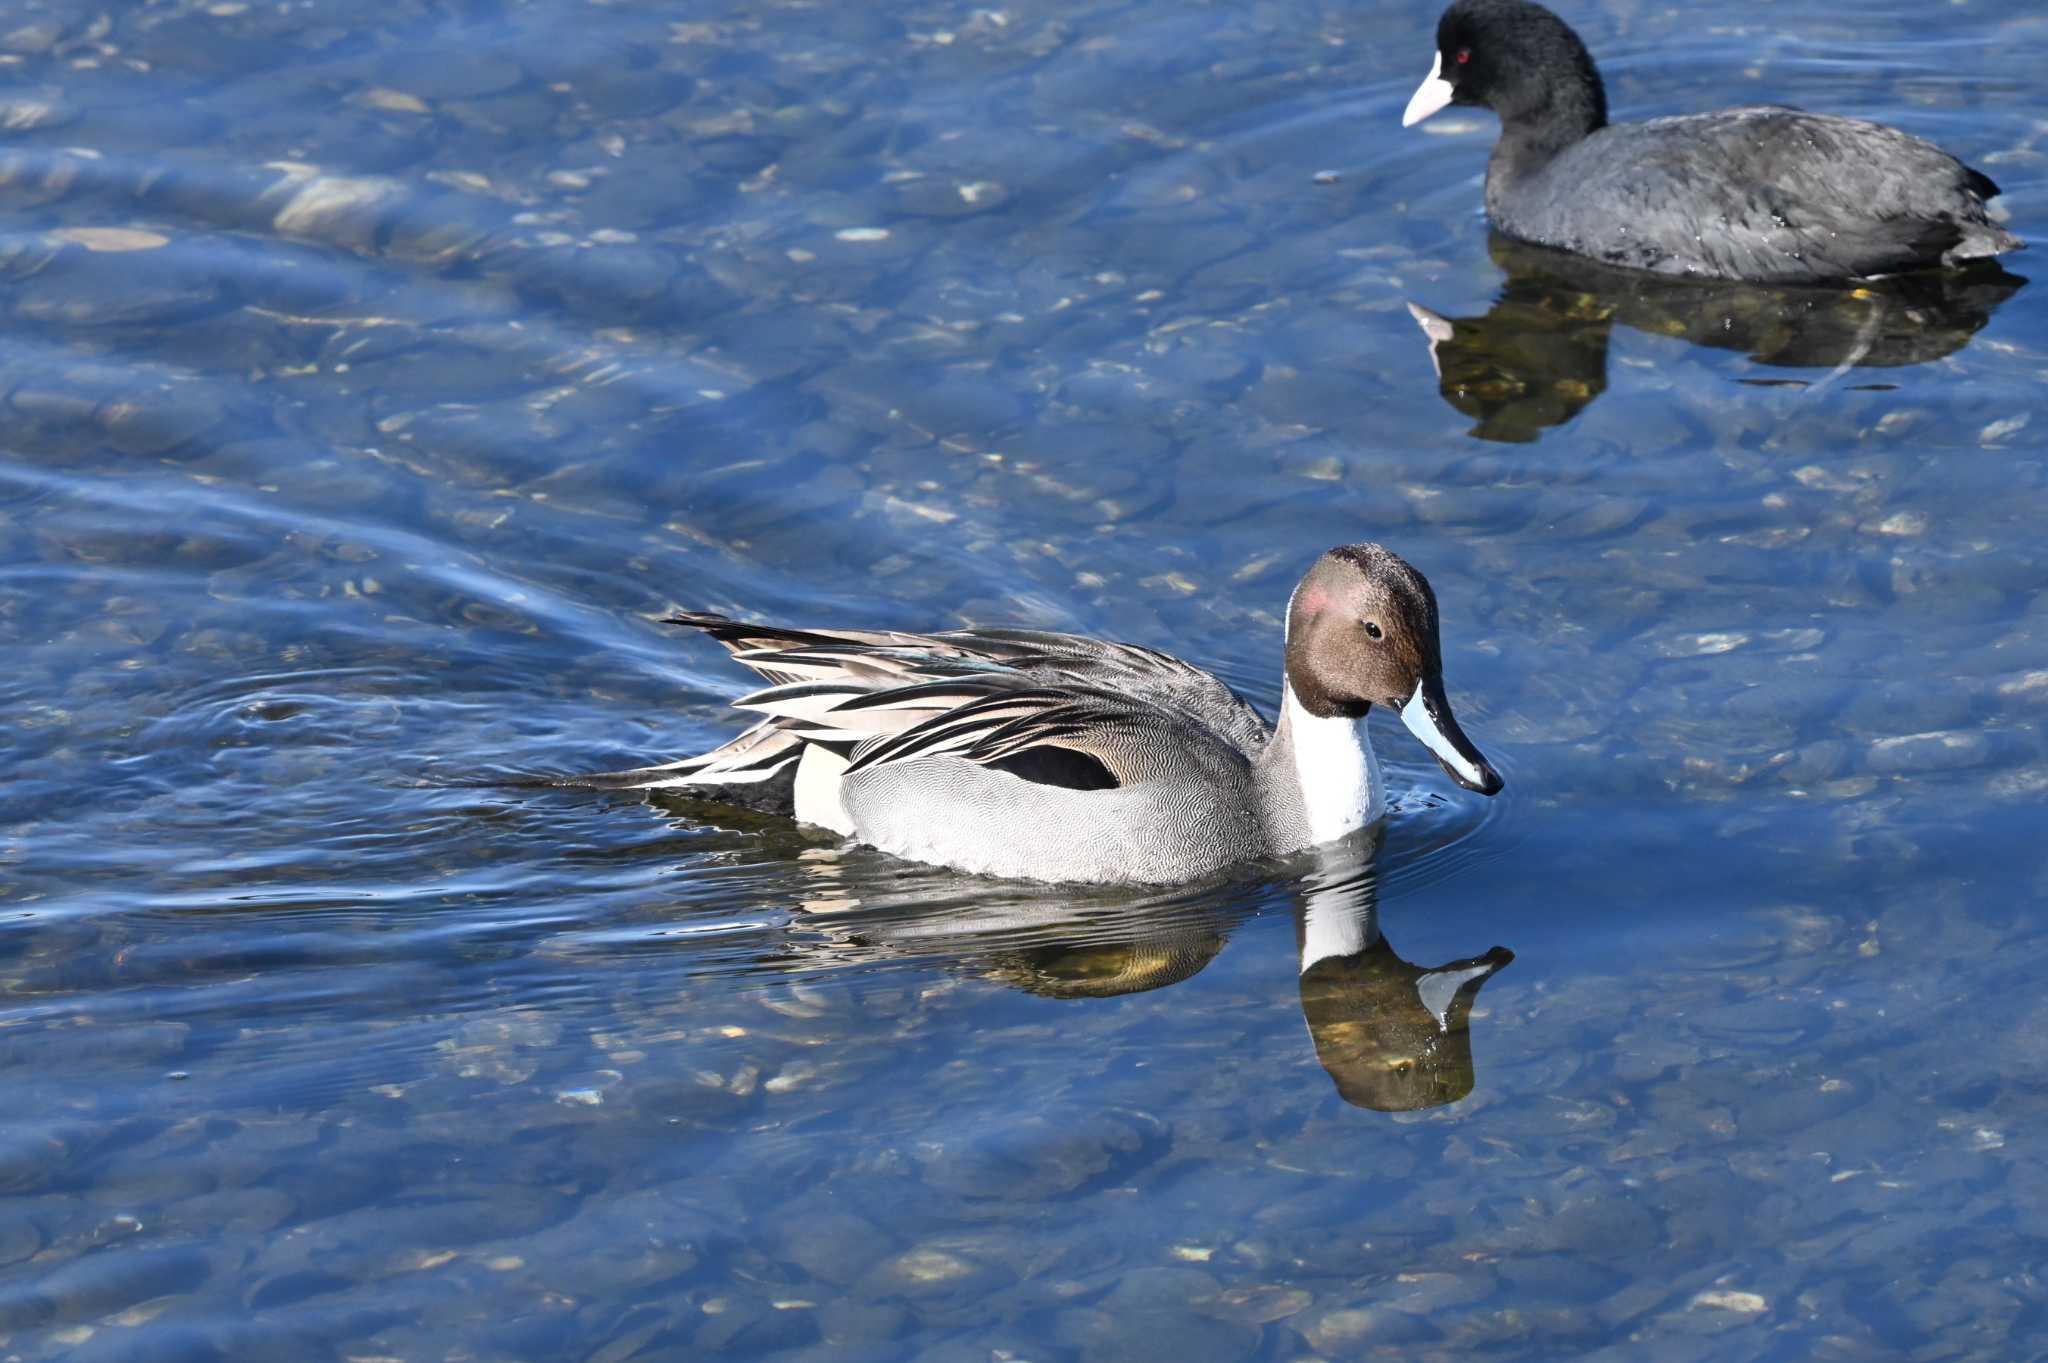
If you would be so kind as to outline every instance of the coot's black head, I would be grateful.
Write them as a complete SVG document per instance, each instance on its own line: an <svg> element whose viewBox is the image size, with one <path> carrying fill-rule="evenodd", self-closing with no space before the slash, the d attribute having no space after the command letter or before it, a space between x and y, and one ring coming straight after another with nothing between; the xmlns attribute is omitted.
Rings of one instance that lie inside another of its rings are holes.
<svg viewBox="0 0 2048 1363"><path fill-rule="evenodd" d="M1577 35L1558 16L1530 0L1458 0L1439 19L1435 65L1406 107L1402 124L1409 127L1449 104L1487 107L1497 112L1505 128L1536 134L1540 140L1563 146L1607 124L1604 87L1589 53Z"/></svg>

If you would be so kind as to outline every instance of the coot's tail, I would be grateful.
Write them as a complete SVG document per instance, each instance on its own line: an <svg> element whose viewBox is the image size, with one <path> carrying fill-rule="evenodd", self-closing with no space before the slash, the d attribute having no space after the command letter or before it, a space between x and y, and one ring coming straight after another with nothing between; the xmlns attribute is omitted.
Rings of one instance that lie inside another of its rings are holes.
<svg viewBox="0 0 2048 1363"><path fill-rule="evenodd" d="M1961 223L1961 238L1944 253L1942 258L1945 264L1954 265L1977 259L1988 259L2004 253L2024 249L2026 244L2023 239L1993 223Z"/></svg>
<svg viewBox="0 0 2048 1363"><path fill-rule="evenodd" d="M1991 178L1975 168L1963 166L1966 191L1975 197L1983 219L1960 222L1960 238L1942 254L1943 263L1953 265L1976 259L1986 259L2025 248L2025 241L2000 225L2006 216L2002 205L1995 208L1987 206L1989 201L1999 196L2001 189Z"/></svg>

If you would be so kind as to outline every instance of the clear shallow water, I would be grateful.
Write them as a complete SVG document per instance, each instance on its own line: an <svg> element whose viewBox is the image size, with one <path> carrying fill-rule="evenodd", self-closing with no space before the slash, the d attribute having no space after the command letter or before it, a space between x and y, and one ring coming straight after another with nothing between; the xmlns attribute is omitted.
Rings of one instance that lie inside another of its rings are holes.
<svg viewBox="0 0 2048 1363"><path fill-rule="evenodd" d="M29 9L7 31L0 603L0 1052L13 1109L0 1131L0 1354L24 1359L531 1358L2026 1358L2041 1354L2039 809L2048 786L2041 301L2022 287L1908 366L1786 365L1570 289L1527 294L1601 370L1500 364L1554 345L1483 333L1481 376L1556 392L1503 432L1446 396L1409 303L1454 320L1497 316L1504 282L1476 208L1490 124L1393 125L1426 60L1435 9L475 6L384 7ZM1321 547L1371 535L1424 568L1443 602L1452 697L1510 788L1491 804L1454 792L1396 725L1379 736L1403 801L1370 865L1280 866L1170 892L1099 893L964 881L748 818L489 779L620 767L714 741L741 677L651 622L673 605L850 623L1038 623L1172 647L1269 700L1284 593ZM2048 214L2034 91L2048 26L2024 5L1678 12L1576 11L1627 115L1774 98L1903 122L1992 173L2029 237ZM1445 979L1514 956L1460 1004Z"/></svg>

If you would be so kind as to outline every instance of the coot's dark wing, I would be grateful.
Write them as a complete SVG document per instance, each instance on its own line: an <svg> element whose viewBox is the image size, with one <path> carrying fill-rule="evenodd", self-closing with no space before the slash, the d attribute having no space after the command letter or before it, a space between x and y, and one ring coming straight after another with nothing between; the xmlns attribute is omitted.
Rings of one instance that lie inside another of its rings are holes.
<svg viewBox="0 0 2048 1363"><path fill-rule="evenodd" d="M1502 231L1632 267L1763 281L1827 279L1893 273L1999 253L2022 244L1985 217L1984 196L1996 186L1934 145L1896 129L1858 120L1774 107L1754 107L1613 126L1600 130L1558 155L1541 173L1501 187L1500 204L1488 203Z"/></svg>

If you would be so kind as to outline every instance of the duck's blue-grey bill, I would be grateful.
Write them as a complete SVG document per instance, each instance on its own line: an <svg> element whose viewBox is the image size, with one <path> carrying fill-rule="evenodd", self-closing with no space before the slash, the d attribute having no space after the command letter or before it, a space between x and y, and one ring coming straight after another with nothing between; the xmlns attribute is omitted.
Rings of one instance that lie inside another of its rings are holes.
<svg viewBox="0 0 2048 1363"><path fill-rule="evenodd" d="M1417 685L1416 691L1399 711L1404 724L1432 753L1451 777L1463 787L1490 796L1502 789L1504 783L1485 758L1461 731L1445 696L1441 675L1424 677Z"/></svg>

